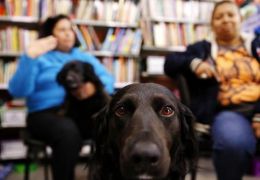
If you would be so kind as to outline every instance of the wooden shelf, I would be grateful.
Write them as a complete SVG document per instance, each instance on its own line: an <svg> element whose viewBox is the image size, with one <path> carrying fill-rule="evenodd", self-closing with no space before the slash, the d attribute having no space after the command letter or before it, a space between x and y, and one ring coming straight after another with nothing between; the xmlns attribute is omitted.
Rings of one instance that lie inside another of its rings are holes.
<svg viewBox="0 0 260 180"><path fill-rule="evenodd" d="M120 53L109 51L98 51L100 50L91 51L85 50L86 52L91 54L95 56L104 57L119 57L134 58L138 58L139 56L139 54L134 54L124 53ZM19 57L22 53L20 52L0 52L0 57Z"/></svg>
<svg viewBox="0 0 260 180"><path fill-rule="evenodd" d="M120 57L133 58L137 58L140 56L135 54L122 53L118 53L110 51L86 51L89 53L95 56L104 57Z"/></svg>
<svg viewBox="0 0 260 180"><path fill-rule="evenodd" d="M141 54L142 56L153 55L165 55L172 52L182 52L186 50L186 47L184 46L169 47L167 48L160 47L150 46L143 46L141 52L142 50Z"/></svg>
<svg viewBox="0 0 260 180"><path fill-rule="evenodd" d="M82 20L76 19L72 21L74 22L72 23L79 25L87 25L92 26L107 27L111 27L128 28L138 28L138 24L136 23L137 24L132 24L120 22L112 21L103 21L87 20Z"/></svg>
<svg viewBox="0 0 260 180"><path fill-rule="evenodd" d="M7 90L8 86L8 84L0 84L0 90Z"/></svg>
<svg viewBox="0 0 260 180"><path fill-rule="evenodd" d="M181 23L194 24L207 25L208 27L209 23L208 21L195 20L185 19L176 18L160 17L155 17L151 18L151 21L158 22L173 23Z"/></svg>
<svg viewBox="0 0 260 180"><path fill-rule="evenodd" d="M0 16L0 22L8 22L6 21L10 22L23 23L38 23L39 21L39 19L35 17L23 16Z"/></svg>
<svg viewBox="0 0 260 180"><path fill-rule="evenodd" d="M155 83L160 84L170 89L171 90L176 89L176 82L172 79L168 77L165 75L150 75L146 76L141 76L141 80L140 81L144 83Z"/></svg>
<svg viewBox="0 0 260 180"><path fill-rule="evenodd" d="M9 52L5 51L7 52L0 52L0 57L19 57L21 54L21 52Z"/></svg>

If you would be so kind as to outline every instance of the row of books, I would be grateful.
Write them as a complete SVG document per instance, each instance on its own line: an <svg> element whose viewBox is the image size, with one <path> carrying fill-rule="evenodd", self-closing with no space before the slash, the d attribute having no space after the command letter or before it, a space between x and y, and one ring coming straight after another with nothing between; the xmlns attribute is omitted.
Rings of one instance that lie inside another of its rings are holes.
<svg viewBox="0 0 260 180"><path fill-rule="evenodd" d="M0 124L2 128L9 127L25 127L26 125L26 119L27 111L25 107L26 106L20 107L9 107L5 105L3 105L2 107L1 105L0 112L1 122Z"/></svg>
<svg viewBox="0 0 260 180"><path fill-rule="evenodd" d="M170 47L185 46L196 41L201 40L209 36L210 35L210 31L209 26L205 25L184 24L174 23L166 23L162 22L158 23L152 23L152 22L148 20L145 20L141 21L141 28L143 32L144 44L147 46L153 46L167 48L165 47Z"/></svg>
<svg viewBox="0 0 260 180"><path fill-rule="evenodd" d="M140 17L140 8L139 3L135 3L138 1L128 0L120 0L116 1L104 0L24 0L20 1L16 0L0 0L0 16L28 16L42 19L43 20L52 15L57 14L68 14L78 19L87 20L117 21L127 23L136 23Z"/></svg>
<svg viewBox="0 0 260 180"><path fill-rule="evenodd" d="M20 28L19 28L16 26L12 26L1 29L0 30L0 40L1 38L0 45L0 51L3 52L18 52L24 50L25 48L29 43L37 38L37 33L35 30L31 30Z"/></svg>
<svg viewBox="0 0 260 180"><path fill-rule="evenodd" d="M4 160L7 159L22 159L26 157L27 148L24 144L22 140L6 140L1 142L1 148L0 159Z"/></svg>
<svg viewBox="0 0 260 180"><path fill-rule="evenodd" d="M143 17L162 17L184 19L208 21L210 17L206 15L211 12L215 1L201 1L193 0L189 1L179 0L142 0L138 1L132 0L120 0L116 1L104 0L38 0L25 0L21 1L15 0L0 0L0 16L28 16L43 19L55 14L69 14L77 19L88 20L117 21L127 23L137 23L139 20L142 12Z"/></svg>
<svg viewBox="0 0 260 180"><path fill-rule="evenodd" d="M158 17L164 17L176 19L182 19L197 20L209 22L209 18L211 17L207 14L211 14L215 1L202 1L192 0L188 1L180 0L141 0L142 6L141 4L142 10L142 15L145 17L157 18Z"/></svg>
<svg viewBox="0 0 260 180"><path fill-rule="evenodd" d="M137 23L140 17L140 8L139 3L136 3L132 0L122 0L114 1L88 0L79 0L79 3L76 9L75 19L90 20L112 21L124 22L125 23L132 24Z"/></svg>
<svg viewBox="0 0 260 180"><path fill-rule="evenodd" d="M116 82L137 82L138 80L138 75L137 73L138 69L138 65L135 59L133 58L125 58L121 57L117 58L109 57L103 57L105 58L101 58L101 61L105 66L114 76L116 80ZM9 61L5 61L2 59L0 59L0 84L7 84L14 73L16 69L17 64L18 60Z"/></svg>
<svg viewBox="0 0 260 180"><path fill-rule="evenodd" d="M106 57L101 60L102 62L109 71L114 75L115 79L115 81L119 83L126 82L130 83L137 82L139 81L138 66L136 59L130 58L126 58L120 57L118 58Z"/></svg>
<svg viewBox="0 0 260 180"><path fill-rule="evenodd" d="M138 55L139 53L141 48L142 38L141 30L139 29L134 30L125 28L108 28L107 31L98 32L94 27L90 26L88 26L80 25L79 27L75 26L75 31L83 49L84 49L92 51L96 50L107 51L115 53L124 54L134 54Z"/></svg>
<svg viewBox="0 0 260 180"><path fill-rule="evenodd" d="M110 28L106 30L99 31L92 26L87 26L81 25L79 26L75 26L75 31L83 49L88 50L96 50L109 51L114 53L135 54L139 54L141 46L142 40L142 36L140 28L135 30L124 28ZM29 44L29 43L37 38L37 31L20 28L16 26L9 26L0 30L0 52L20 52L24 50Z"/></svg>
<svg viewBox="0 0 260 180"><path fill-rule="evenodd" d="M68 14L66 13L71 13L72 5L73 5L72 0L1 0L0 3L0 16L26 16L38 18L41 17L46 17L54 14L63 13Z"/></svg>
<svg viewBox="0 0 260 180"><path fill-rule="evenodd" d="M17 61L5 61L2 59L0 59L0 84L7 84L11 78L15 71L17 66Z"/></svg>

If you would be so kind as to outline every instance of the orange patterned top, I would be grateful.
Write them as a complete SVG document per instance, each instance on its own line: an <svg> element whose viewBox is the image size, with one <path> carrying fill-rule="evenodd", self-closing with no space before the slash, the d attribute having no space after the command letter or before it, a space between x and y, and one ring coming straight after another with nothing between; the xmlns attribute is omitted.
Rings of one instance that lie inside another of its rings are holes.
<svg viewBox="0 0 260 180"><path fill-rule="evenodd" d="M241 46L233 49L229 48L221 47L218 53L216 60L216 69L218 73L220 81L220 89L218 97L219 102L223 106L233 105L237 105L243 103L255 102L260 99L260 65L256 59L250 56L244 47Z"/></svg>

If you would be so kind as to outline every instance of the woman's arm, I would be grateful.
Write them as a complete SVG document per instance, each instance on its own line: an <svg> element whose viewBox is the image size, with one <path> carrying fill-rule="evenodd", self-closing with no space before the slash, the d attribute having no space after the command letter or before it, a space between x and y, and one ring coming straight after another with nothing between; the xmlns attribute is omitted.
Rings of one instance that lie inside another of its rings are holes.
<svg viewBox="0 0 260 180"><path fill-rule="evenodd" d="M8 89L11 94L16 97L25 97L29 95L34 90L35 84L35 80L37 76L38 72L37 66L36 64L39 58L41 58L43 54L47 53L49 51L54 49L57 45L57 41L55 37L51 36L47 36L47 37L39 39L36 40L31 43L26 50L26 53L21 56L18 63L17 69L15 73L9 83Z"/></svg>
<svg viewBox="0 0 260 180"><path fill-rule="evenodd" d="M17 69L15 73L9 82L8 89L9 92L15 97L25 97L29 95L34 89L35 83L35 79L37 75L38 71L38 70L36 67L37 60L34 59L25 54L23 54L20 58L18 64Z"/></svg>
<svg viewBox="0 0 260 180"><path fill-rule="evenodd" d="M165 74L171 77L174 77L176 74L185 72L190 71L191 67L191 62L194 60L201 60L207 59L210 54L210 43L206 41L201 41L194 44L188 46L186 51L184 52L175 52L166 56L164 67Z"/></svg>

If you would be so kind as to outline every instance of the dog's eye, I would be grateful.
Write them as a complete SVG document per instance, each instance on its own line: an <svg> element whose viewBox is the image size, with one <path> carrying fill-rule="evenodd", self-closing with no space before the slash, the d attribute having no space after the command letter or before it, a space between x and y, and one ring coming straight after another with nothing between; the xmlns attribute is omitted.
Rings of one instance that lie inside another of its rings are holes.
<svg viewBox="0 0 260 180"><path fill-rule="evenodd" d="M164 108L163 106L159 112L160 114L161 115L165 117L169 117L173 115L174 113L174 111L172 107L170 106L164 106Z"/></svg>
<svg viewBox="0 0 260 180"><path fill-rule="evenodd" d="M115 115L119 117L121 117L127 114L127 111L125 107L123 106L118 107L115 111Z"/></svg>

